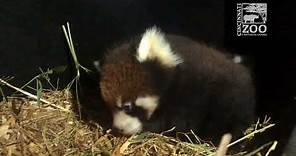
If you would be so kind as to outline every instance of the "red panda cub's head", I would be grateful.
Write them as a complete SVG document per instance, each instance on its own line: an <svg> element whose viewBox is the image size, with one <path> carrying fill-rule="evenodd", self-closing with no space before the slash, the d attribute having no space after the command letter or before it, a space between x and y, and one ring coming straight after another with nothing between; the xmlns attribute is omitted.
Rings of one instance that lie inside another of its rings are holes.
<svg viewBox="0 0 296 156"><path fill-rule="evenodd" d="M143 127L143 122L148 121L158 106L161 94L161 86L165 85L164 71L172 71L178 64L182 63L182 59L176 54L172 50L169 44L164 37L164 35L155 27L154 27L147 30L142 36L139 42L133 44L129 43L125 43L109 51L106 56L102 66L100 86L102 96L106 104L111 108L113 115L113 126L119 133L129 135L142 131Z"/></svg>

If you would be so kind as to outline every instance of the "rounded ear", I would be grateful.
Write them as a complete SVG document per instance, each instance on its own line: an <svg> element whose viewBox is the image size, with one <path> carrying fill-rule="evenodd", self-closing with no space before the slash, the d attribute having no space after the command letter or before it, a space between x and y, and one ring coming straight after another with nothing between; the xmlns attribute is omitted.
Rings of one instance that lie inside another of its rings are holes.
<svg viewBox="0 0 296 156"><path fill-rule="evenodd" d="M174 67L183 62L182 58L172 51L172 50L169 43L165 38L163 33L154 26L154 27L147 29L143 35L141 39L140 43L138 47L136 56L138 61L140 62L144 62L150 60L155 60L159 62L161 64L166 67Z"/></svg>

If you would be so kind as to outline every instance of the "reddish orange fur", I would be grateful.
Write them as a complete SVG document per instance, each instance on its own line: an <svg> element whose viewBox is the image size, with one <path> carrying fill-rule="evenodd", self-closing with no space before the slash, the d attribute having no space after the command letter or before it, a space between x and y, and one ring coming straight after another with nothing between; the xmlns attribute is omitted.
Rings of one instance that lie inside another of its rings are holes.
<svg viewBox="0 0 296 156"><path fill-rule="evenodd" d="M119 60L114 62L106 64L102 69L102 78L100 84L103 97L105 101L111 108L115 106L116 101L120 96L122 101L127 100L134 100L137 98L131 96L139 96L143 95L152 94L154 91L151 86L152 86L152 80L151 76L149 72L143 69L143 66L139 64L136 60L130 56L124 55L121 54L120 58L116 58Z"/></svg>

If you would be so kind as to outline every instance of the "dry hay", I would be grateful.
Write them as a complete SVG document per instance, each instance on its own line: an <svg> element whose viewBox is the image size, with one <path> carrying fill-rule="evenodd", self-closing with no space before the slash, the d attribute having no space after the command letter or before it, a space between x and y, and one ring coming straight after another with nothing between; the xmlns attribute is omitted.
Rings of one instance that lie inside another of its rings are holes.
<svg viewBox="0 0 296 156"><path fill-rule="evenodd" d="M52 104L38 104L34 99L19 97L10 97L0 103L0 155L61 155L129 155L133 156L144 155L154 156L159 155L199 155L203 156L210 155L215 155L216 148L210 144L202 143L195 144L179 141L178 139L159 134L144 132L140 134L129 137L116 137L103 130L99 124L90 125L85 123L77 118L77 114L72 111L73 99L71 93L66 89L61 91L52 91L44 93L43 98ZM57 106L53 108L53 104ZM62 107L63 109L58 109Z"/></svg>

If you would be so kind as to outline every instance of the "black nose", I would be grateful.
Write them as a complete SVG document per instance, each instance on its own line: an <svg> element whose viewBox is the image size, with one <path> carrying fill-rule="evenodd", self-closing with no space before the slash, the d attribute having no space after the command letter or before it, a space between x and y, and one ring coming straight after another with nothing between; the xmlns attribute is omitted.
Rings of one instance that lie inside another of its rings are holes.
<svg viewBox="0 0 296 156"><path fill-rule="evenodd" d="M115 128L117 127L112 127L111 132L113 135L118 136L123 134L123 129Z"/></svg>

